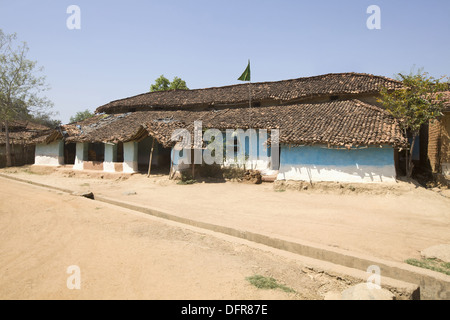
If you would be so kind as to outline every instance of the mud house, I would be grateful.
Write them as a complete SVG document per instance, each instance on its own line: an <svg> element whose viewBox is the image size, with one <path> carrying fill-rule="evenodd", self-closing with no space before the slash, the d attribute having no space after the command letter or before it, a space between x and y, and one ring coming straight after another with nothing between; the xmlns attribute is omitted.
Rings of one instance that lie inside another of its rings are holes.
<svg viewBox="0 0 450 320"><path fill-rule="evenodd" d="M224 133L228 129L253 129L257 137L254 147L240 141L236 143L232 137L236 153L244 153L252 159L252 163L246 163L266 174L275 174L278 180L288 180L362 182L382 182L395 181L397 151L406 146L406 142L395 119L377 104L377 98L382 87L394 90L403 86L400 82L388 78L366 74L342 73L272 82L254 83L202 89L152 92L114 101L97 108L95 117L83 122L66 125L41 139L39 143L53 150L52 154L57 155L58 161L70 164L77 170L94 169L112 172L129 172L146 171L152 158L151 166L182 170L191 167L177 161L184 151L174 149L176 142L171 139L175 129L183 129L193 137L189 148L204 150L205 145L197 146L193 145L195 123L201 123L202 129L214 128L223 133L224 141L231 138ZM279 148L275 149L280 161L274 166L268 155L273 156L270 138L263 142L265 133L269 138L274 129L279 131ZM249 90L251 94L253 104L249 108ZM36 165L41 163L36 157Z"/></svg>
<svg viewBox="0 0 450 320"><path fill-rule="evenodd" d="M450 182L450 91L444 93L444 97L447 101L442 117L440 117L436 120L430 122L428 129L428 158L432 171L440 181L446 180Z"/></svg>
<svg viewBox="0 0 450 320"><path fill-rule="evenodd" d="M47 132L49 128L45 126L28 121L11 121L8 123L9 141L11 153L11 164L14 166L19 166L27 164L33 164L35 160L35 143L33 139L40 134ZM6 128L0 121L0 168L5 167L6 163Z"/></svg>

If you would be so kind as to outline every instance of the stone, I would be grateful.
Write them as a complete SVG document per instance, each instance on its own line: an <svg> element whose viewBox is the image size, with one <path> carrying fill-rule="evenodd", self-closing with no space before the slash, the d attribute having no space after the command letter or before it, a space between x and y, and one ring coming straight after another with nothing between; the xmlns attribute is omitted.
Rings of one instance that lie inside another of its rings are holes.
<svg viewBox="0 0 450 320"><path fill-rule="evenodd" d="M257 170L248 170L244 173L243 180L245 182L255 184L261 184L262 182L262 178L261 173Z"/></svg>
<svg viewBox="0 0 450 320"><path fill-rule="evenodd" d="M324 296L324 300L342 300L342 294L340 292L334 291L330 291L332 292L327 292Z"/></svg>
<svg viewBox="0 0 450 320"><path fill-rule="evenodd" d="M72 195L77 196L83 197L94 200L94 194L91 192L76 192L72 193Z"/></svg>
<svg viewBox="0 0 450 320"><path fill-rule="evenodd" d="M450 189L442 189L440 193L441 195L445 197L450 198Z"/></svg>
<svg viewBox="0 0 450 320"><path fill-rule="evenodd" d="M347 289L342 292L342 300L394 300L395 296L389 291L385 289L381 288L369 288L367 283L361 283L351 287Z"/></svg>
<svg viewBox="0 0 450 320"><path fill-rule="evenodd" d="M440 244L442 245L438 245L430 247L422 251L421 252L422 257L428 259L438 259L445 262L449 263L450 261L450 244Z"/></svg>
<svg viewBox="0 0 450 320"><path fill-rule="evenodd" d="M127 191L129 192L124 192L123 195L128 195L126 196L135 195L138 194L134 191Z"/></svg>

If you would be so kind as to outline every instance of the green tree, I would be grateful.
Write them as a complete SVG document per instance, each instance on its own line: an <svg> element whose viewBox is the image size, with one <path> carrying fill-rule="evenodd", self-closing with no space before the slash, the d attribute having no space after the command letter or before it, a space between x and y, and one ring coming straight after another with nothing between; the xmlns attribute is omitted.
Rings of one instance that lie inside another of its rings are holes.
<svg viewBox="0 0 450 320"><path fill-rule="evenodd" d="M169 90L189 90L189 88L187 86L185 81L178 77L174 77L173 81L170 84Z"/></svg>
<svg viewBox="0 0 450 320"><path fill-rule="evenodd" d="M56 128L60 126L61 126L62 122L60 121L62 120L54 119L50 116L52 115L46 114L45 113L43 114L32 115L30 121L39 124L46 126L50 128Z"/></svg>
<svg viewBox="0 0 450 320"><path fill-rule="evenodd" d="M190 90L187 86L185 81L178 77L174 77L173 81L171 82L163 75L160 76L160 77L156 79L154 84L152 84L150 88L150 92L160 91L175 90Z"/></svg>
<svg viewBox="0 0 450 320"><path fill-rule="evenodd" d="M448 78L444 77L437 79L430 76L425 72L420 70L416 73L411 72L408 76L400 73L399 72L398 77L404 84L404 88L397 90L391 92L385 88L381 90L381 99L379 100L390 114L397 119L406 137L409 131L412 137L412 141L407 156L407 167L406 169L407 177L411 177L414 165L412 160L412 156L416 139L419 135L420 130L423 125L428 123L432 120L443 115L444 101L442 91L449 90Z"/></svg>
<svg viewBox="0 0 450 320"><path fill-rule="evenodd" d="M94 116L94 113L90 112L87 108L85 111L81 111L76 113L75 116L71 117L70 120L71 123L76 122L82 121L92 117Z"/></svg>
<svg viewBox="0 0 450 320"><path fill-rule="evenodd" d="M18 44L16 34L6 34L0 29L0 121L2 121L5 128L6 138L6 166L11 166L11 153L9 139L9 121L27 118L34 114L53 114L49 111L53 105L46 97L42 97L41 93L49 89L44 76L39 75L44 69L37 66L37 62L27 59L29 48L25 42Z"/></svg>

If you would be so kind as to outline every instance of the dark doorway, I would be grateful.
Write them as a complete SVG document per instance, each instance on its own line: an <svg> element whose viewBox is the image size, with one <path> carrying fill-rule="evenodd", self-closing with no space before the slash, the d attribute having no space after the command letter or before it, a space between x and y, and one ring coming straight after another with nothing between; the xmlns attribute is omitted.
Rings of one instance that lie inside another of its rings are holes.
<svg viewBox="0 0 450 320"><path fill-rule="evenodd" d="M68 144L64 144L64 164L71 164L71 165L75 164L76 150L76 143L66 143Z"/></svg>
<svg viewBox="0 0 450 320"><path fill-rule="evenodd" d="M165 148L156 140L153 144L153 138L149 136L138 143L138 168L140 172L144 173L148 172L150 156L152 145L153 145L152 168L151 171L156 174L166 174L170 171L170 166L171 148Z"/></svg>
<svg viewBox="0 0 450 320"><path fill-rule="evenodd" d="M104 149L105 151L104 144L102 143L89 143L88 148L88 161L99 162L103 162L104 160Z"/></svg>
<svg viewBox="0 0 450 320"><path fill-rule="evenodd" d="M117 147L117 155L116 162L121 163L124 161L124 153L123 142L118 142Z"/></svg>

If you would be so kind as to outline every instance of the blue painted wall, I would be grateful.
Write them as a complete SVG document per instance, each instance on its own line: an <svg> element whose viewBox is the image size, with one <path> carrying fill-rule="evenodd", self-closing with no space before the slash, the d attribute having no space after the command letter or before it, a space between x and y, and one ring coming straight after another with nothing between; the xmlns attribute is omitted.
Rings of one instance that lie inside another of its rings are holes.
<svg viewBox="0 0 450 320"><path fill-rule="evenodd" d="M376 147L372 147L361 149L352 149L348 150L344 149L329 149L322 145L318 146L312 146L290 147L282 144L281 149L280 165L300 165L333 166L386 166L394 164L394 149L390 146Z"/></svg>

